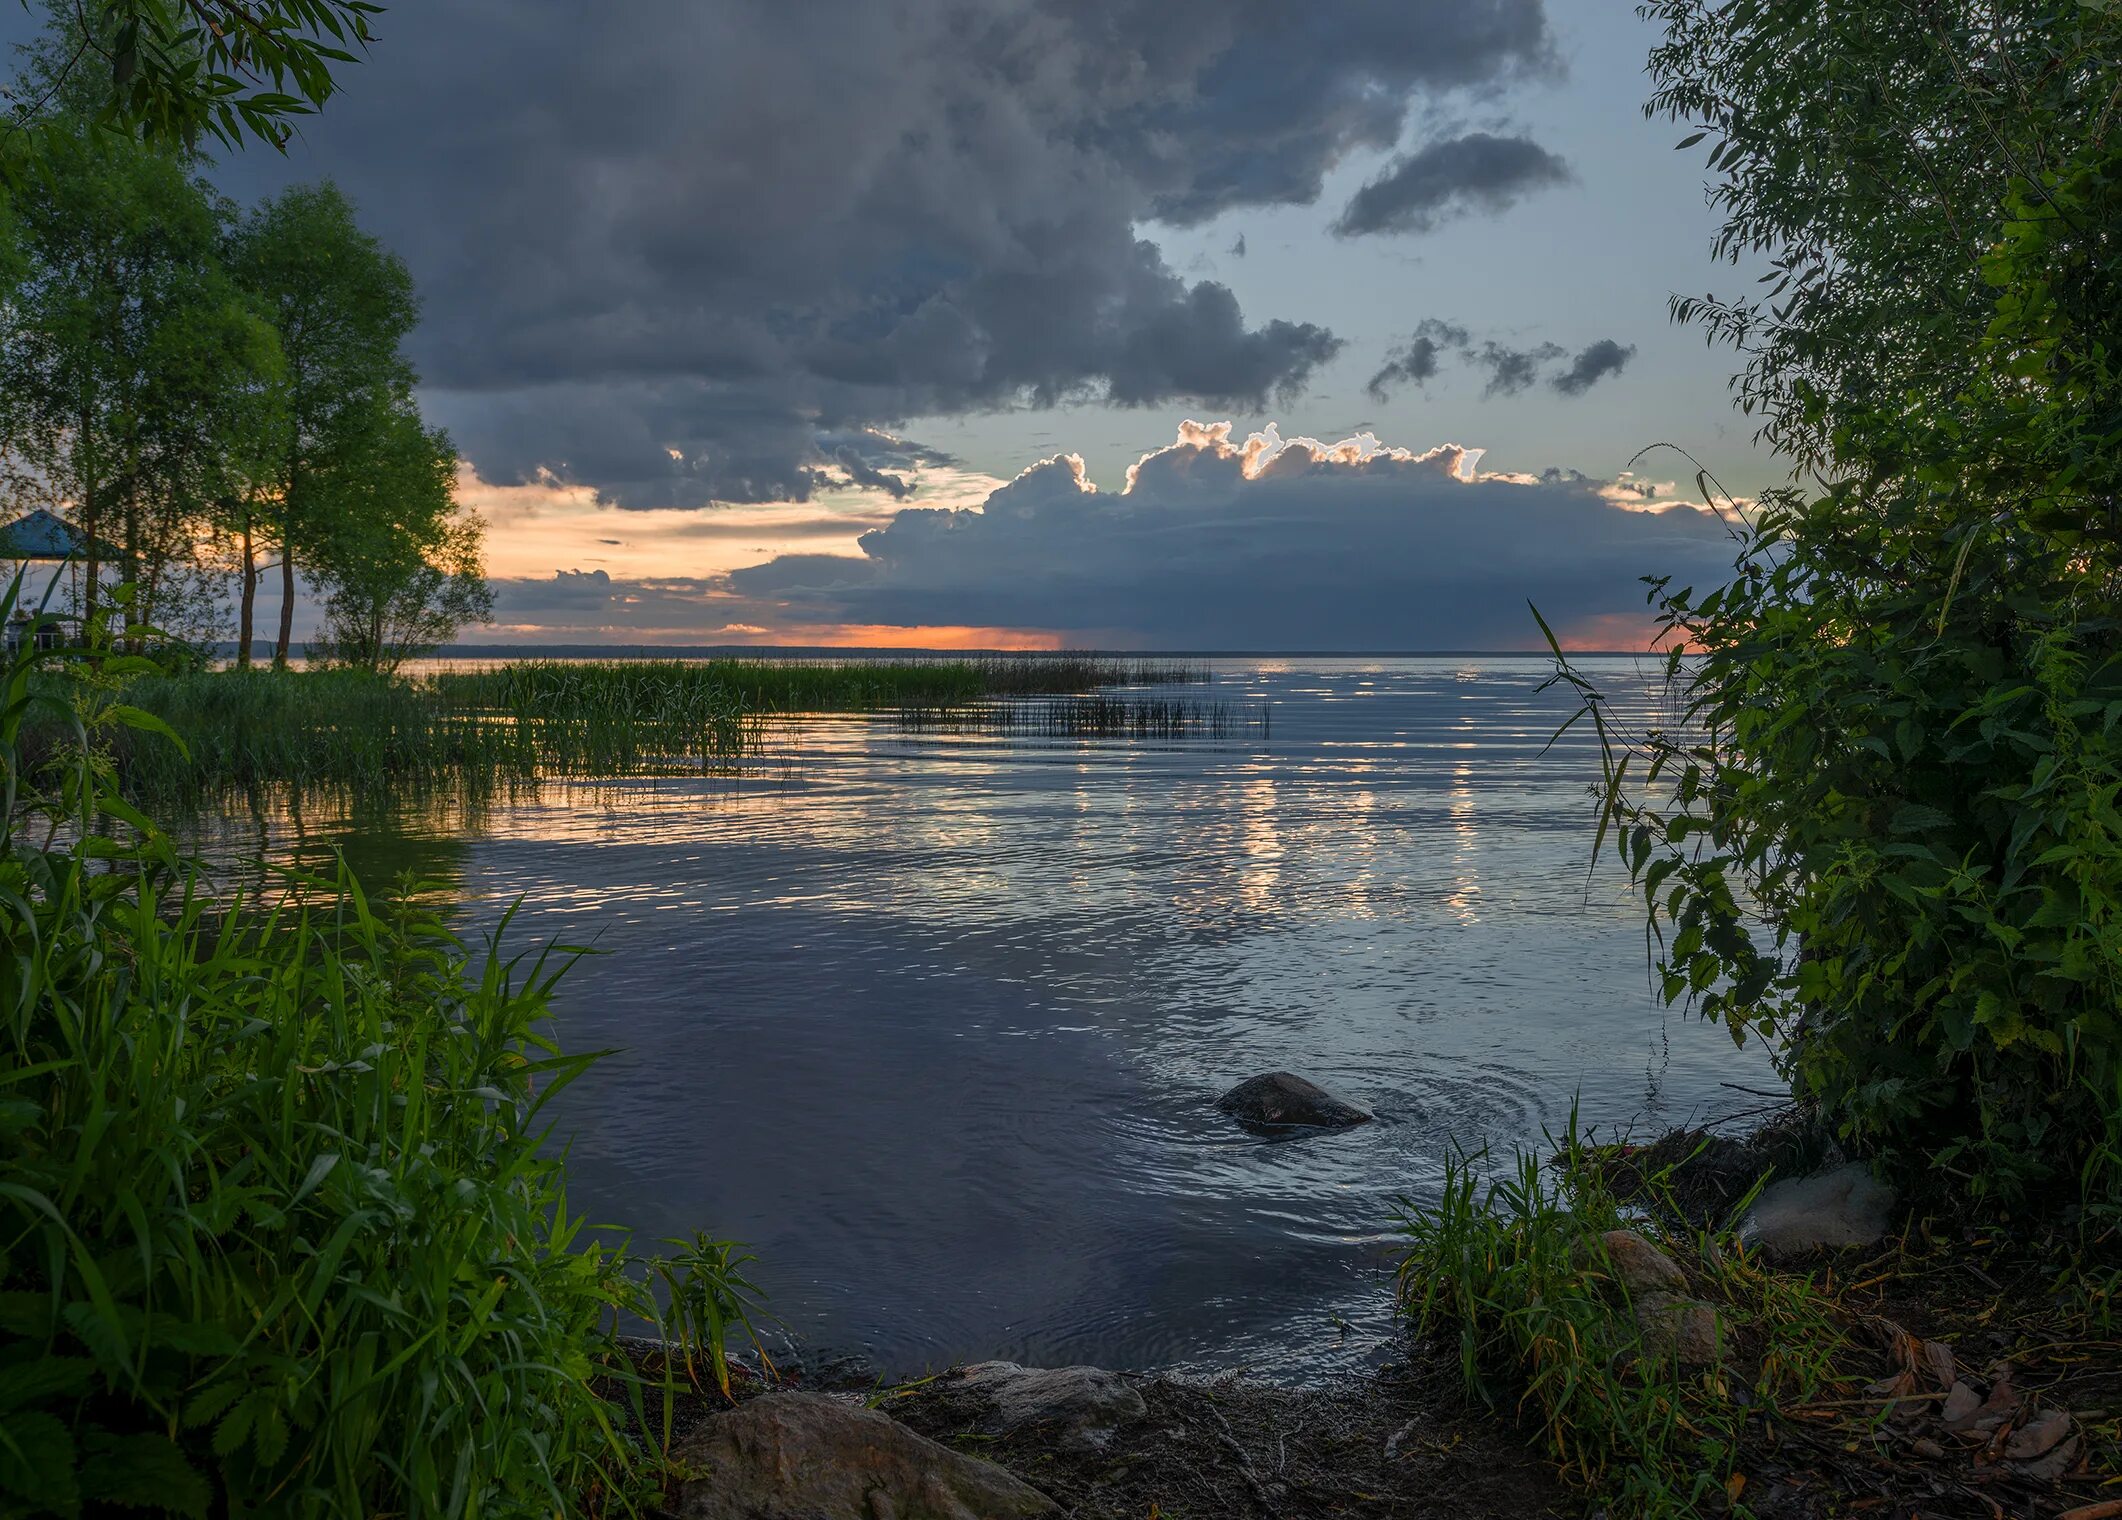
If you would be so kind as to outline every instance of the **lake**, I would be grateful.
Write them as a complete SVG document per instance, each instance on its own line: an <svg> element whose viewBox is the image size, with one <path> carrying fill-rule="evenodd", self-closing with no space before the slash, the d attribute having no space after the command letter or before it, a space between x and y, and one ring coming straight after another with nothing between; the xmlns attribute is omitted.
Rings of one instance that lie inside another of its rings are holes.
<svg viewBox="0 0 2122 1520"><path fill-rule="evenodd" d="M448 882L473 933L522 899L509 944L595 943L558 995L558 1028L568 1048L612 1051L558 1104L578 1210L649 1239L702 1229L749 1242L782 1327L808 1355L850 1358L895 1377L978 1356L1306 1378L1378 1357L1390 1329L1391 1222L1397 1199L1433 1197L1452 1149L1537 1143L1578 1105L1586 1122L1646 1134L1755 1109L1778 1083L1765 1052L1661 1007L1650 986L1642 917L1611 862L1588 877L1596 757L1587 724L1542 753L1571 704L1533 657L1215 659L1213 685L1155 691L1231 705L1220 736L1080 742L978 732L908 731L890 715L796 719L768 732L768 757L741 778L661 778L617 786L555 785L471 817L413 807L280 815L215 829L214 852L279 856L340 846L371 881L411 866ZM1377 1113L1369 1127L1281 1142L1246 1135L1212 1107L1224 1087L1275 1067L1298 1071ZM1583 663L1646 712L1647 671L1626 659Z"/></svg>

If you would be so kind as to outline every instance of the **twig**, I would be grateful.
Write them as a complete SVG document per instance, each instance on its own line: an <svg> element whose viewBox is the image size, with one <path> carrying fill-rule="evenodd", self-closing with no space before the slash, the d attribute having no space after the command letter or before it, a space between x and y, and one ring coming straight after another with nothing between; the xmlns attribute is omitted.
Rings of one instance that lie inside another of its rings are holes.
<svg viewBox="0 0 2122 1520"><path fill-rule="evenodd" d="M1233 1455L1238 1465L1238 1470L1255 1502L1266 1514L1273 1515L1277 1513L1277 1507L1253 1468L1248 1455L1220 1410L1211 1399L1207 1405L1208 1411L1219 1429L1219 1440Z"/></svg>

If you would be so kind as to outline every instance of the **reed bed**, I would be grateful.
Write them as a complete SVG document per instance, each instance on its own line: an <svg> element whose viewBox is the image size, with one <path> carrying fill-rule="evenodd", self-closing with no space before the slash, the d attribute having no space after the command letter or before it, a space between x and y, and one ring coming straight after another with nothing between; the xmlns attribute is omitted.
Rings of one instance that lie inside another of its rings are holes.
<svg viewBox="0 0 2122 1520"><path fill-rule="evenodd" d="M895 714L899 728L910 733L960 733L1060 739L1125 739L1148 740L1215 739L1270 734L1270 709L1229 703L1092 695L1029 700L987 700L955 708L905 706Z"/></svg>
<svg viewBox="0 0 2122 1520"><path fill-rule="evenodd" d="M1205 664L1066 653L953 659L628 661L520 661L485 669L388 678L347 670L189 672L68 685L69 701L84 708L146 713L158 729L184 736L181 748L154 731L111 725L108 752L124 790L136 797L188 805L274 787L404 793L441 790L478 798L537 781L727 770L760 753L765 720L793 714L874 711L958 714L991 732L1158 737L1228 730L1229 717L1182 703L1133 705L1091 693L1103 688L1207 681ZM1066 699L1009 717L996 714L994 699L1050 694ZM59 728L47 722L24 736L30 757L60 741Z"/></svg>
<svg viewBox="0 0 2122 1520"><path fill-rule="evenodd" d="M915 707L948 709L998 696L1086 693L1105 687L1205 683L1212 678L1206 663L1181 660L1043 653L944 660L890 656L847 660L735 658L695 661L522 661L477 671L444 671L431 680L461 706L528 712L555 719L636 721L668 704L683 711L732 700L740 713L779 715Z"/></svg>

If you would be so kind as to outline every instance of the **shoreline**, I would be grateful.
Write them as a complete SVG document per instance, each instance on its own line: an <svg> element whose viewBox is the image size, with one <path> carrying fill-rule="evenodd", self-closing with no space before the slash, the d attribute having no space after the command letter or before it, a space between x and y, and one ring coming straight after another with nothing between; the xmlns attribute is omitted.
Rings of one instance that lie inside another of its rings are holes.
<svg viewBox="0 0 2122 1520"><path fill-rule="evenodd" d="M680 1393L669 1444L679 1472L707 1473L666 1492L664 1516L839 1516L839 1509L717 1508L733 1456L789 1437L778 1420L869 1421L855 1444L874 1454L881 1432L908 1443L931 1488L963 1464L1029 1492L1026 1509L884 1508L900 1520L992 1512L1101 1520L1449 1516L1478 1520L1586 1515L1613 1499L1602 1487L1568 1482L1513 1369L1484 1361L1483 1397L1467 1387L1458 1337L1402 1324L1384 1365L1292 1386L1235 1369L1209 1376L973 1364L898 1383L740 1373L729 1390ZM1877 1245L1811 1253L1749 1268L1778 1291L1817 1292L1834 1319L1822 1327L1849 1396L1745 1411L1731 1473L1672 1513L1806 1520L1856 1514L1900 1520L2107 1520L2122 1515L2122 1334L2094 1327L2098 1304L2065 1294L2042 1242L1906 1213ZM1665 1196L1699 1227L1750 1191L1762 1168L1793 1157L1789 1132L1759 1131L1739 1142L1678 1130L1645 1147L1614 1147L1599 1160L1624 1187L1655 1167L1678 1184ZM1942 1363L2005 1412L1958 1432L1938 1422L1946 1390L1920 1391L1916 1370ZM1702 1376L1744 1387L1764 1346L1738 1325ZM687 1381L666 1347L628 1342L635 1373L653 1388L668 1374ZM1712 1256L1731 1239L1705 1227L1696 1236ZM1683 1217L1663 1245L1685 1259ZM812 1473L839 1459L810 1456Z"/></svg>

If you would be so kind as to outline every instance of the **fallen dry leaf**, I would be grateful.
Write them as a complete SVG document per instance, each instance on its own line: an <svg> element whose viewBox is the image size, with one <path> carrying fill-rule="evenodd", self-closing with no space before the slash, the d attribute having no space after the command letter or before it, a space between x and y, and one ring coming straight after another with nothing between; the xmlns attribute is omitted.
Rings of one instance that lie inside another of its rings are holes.
<svg viewBox="0 0 2122 1520"><path fill-rule="evenodd" d="M1948 1431L1959 1431L1971 1424L1982 1406L1982 1398L1966 1382L1956 1382L1951 1388L1940 1412L1940 1421Z"/></svg>
<svg viewBox="0 0 2122 1520"><path fill-rule="evenodd" d="M2016 1470L2021 1477L2037 1482L2051 1482L2063 1476L2077 1461L2082 1448L2082 1440L2074 1435L2038 1460L2017 1464Z"/></svg>
<svg viewBox="0 0 2122 1520"><path fill-rule="evenodd" d="M2011 1436L2004 1448L2003 1454L2007 1460L2030 1461L2050 1451L2070 1432L2072 1421L2068 1411L2058 1408L2043 1412Z"/></svg>

